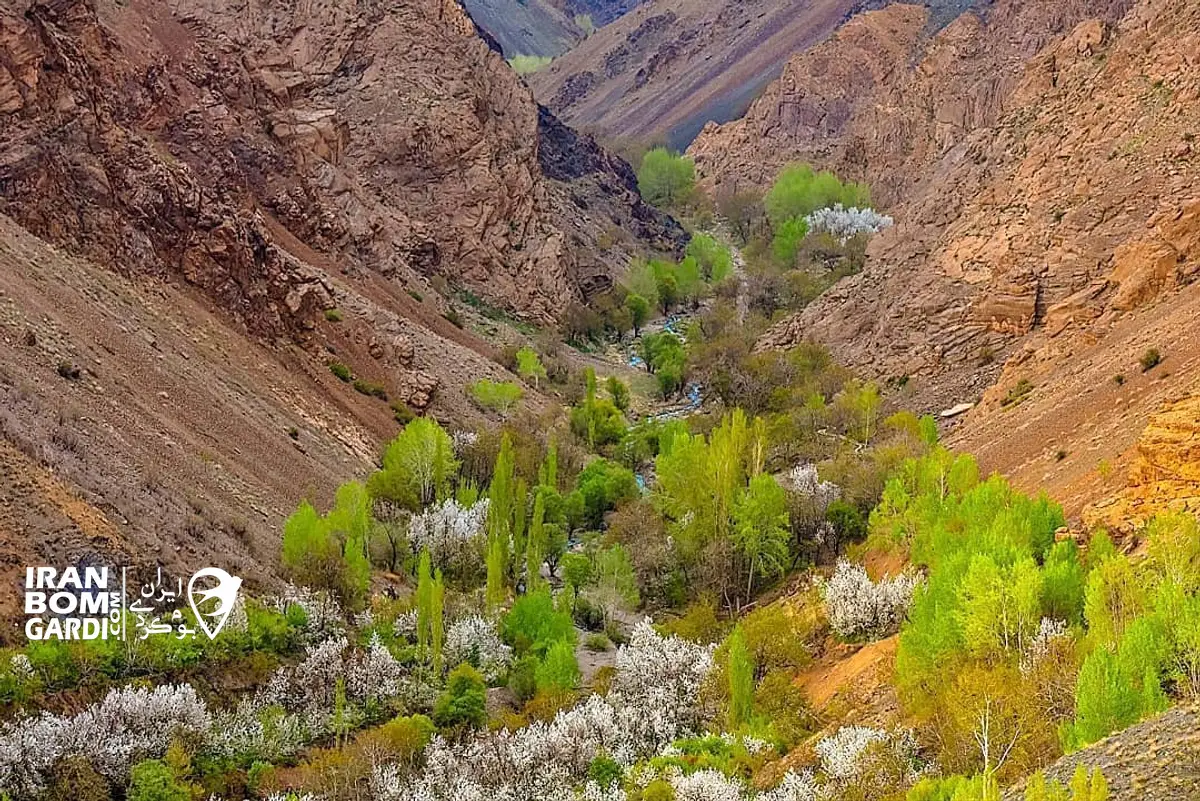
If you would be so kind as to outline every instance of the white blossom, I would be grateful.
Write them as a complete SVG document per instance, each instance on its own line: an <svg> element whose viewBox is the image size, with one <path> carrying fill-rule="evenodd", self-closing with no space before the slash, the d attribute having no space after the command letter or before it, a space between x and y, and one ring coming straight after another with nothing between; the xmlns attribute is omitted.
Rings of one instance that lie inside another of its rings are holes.
<svg viewBox="0 0 1200 801"><path fill-rule="evenodd" d="M821 789L816 782L811 771L796 772L789 771L777 787L759 796L759 801L816 801L822 796Z"/></svg>
<svg viewBox="0 0 1200 801"><path fill-rule="evenodd" d="M413 552L419 553L427 549L434 563L441 565L464 566L482 561L482 541L490 501L485 498L468 507L460 504L454 499L448 499L439 504L428 507L420 514L412 518L409 535Z"/></svg>
<svg viewBox="0 0 1200 801"><path fill-rule="evenodd" d="M821 766L826 775L834 779L848 779L854 777L859 771L863 755L869 746L875 743L887 741L888 735L885 730L862 726L847 726L839 728L836 733L819 741L814 749L821 762Z"/></svg>
<svg viewBox="0 0 1200 801"><path fill-rule="evenodd" d="M919 581L916 577L905 574L875 583L871 581L865 569L846 560L839 560L832 577L821 585L826 612L832 627L838 635L847 638L875 638L886 635L897 629L907 610Z"/></svg>
<svg viewBox="0 0 1200 801"><path fill-rule="evenodd" d="M475 445L478 441L478 435L476 432L467 430L455 430L451 435L453 447L456 454L460 454L465 450Z"/></svg>
<svg viewBox="0 0 1200 801"><path fill-rule="evenodd" d="M190 685L164 685L152 689L125 687L111 690L104 699L73 716L65 717L43 712L40 716L21 718L6 723L0 731L0 785L19 795L36 795L43 785L48 771L61 759L75 756L87 759L102 774L115 781L123 781L130 766L136 760L161 756L175 737L204 734L209 730L211 719L204 703Z"/></svg>
<svg viewBox="0 0 1200 801"><path fill-rule="evenodd" d="M675 801L742 801L742 788L740 784L716 770L706 769L687 774L677 774L671 777L670 783L675 793Z"/></svg>
<svg viewBox="0 0 1200 801"><path fill-rule="evenodd" d="M285 614L291 606L299 606L305 614L305 630L312 639L316 640L340 633L344 630L345 617L337 601L327 592L320 592L304 587L288 584L281 595L271 605L278 611Z"/></svg>
<svg viewBox="0 0 1200 801"><path fill-rule="evenodd" d="M412 610L399 613L395 619L393 625L393 631L395 636L412 641L417 638L418 615L417 610Z"/></svg>
<svg viewBox="0 0 1200 801"><path fill-rule="evenodd" d="M797 465L787 473L784 483L794 492L809 499L813 505L817 517L823 516L831 503L839 498L841 494L840 487L835 483L821 480L816 465L812 463L803 463Z"/></svg>
<svg viewBox="0 0 1200 801"><path fill-rule="evenodd" d="M892 226L895 221L889 216L883 215L870 208L844 207L840 204L816 210L805 217L809 233L826 233L836 238L843 244L855 235L862 234L872 235Z"/></svg>
<svg viewBox="0 0 1200 801"><path fill-rule="evenodd" d="M347 678L347 693L353 699L365 701L382 701L398 695L404 674L404 668L383 643L378 634L374 633L366 651L350 665Z"/></svg>
<svg viewBox="0 0 1200 801"><path fill-rule="evenodd" d="M28 656L23 653L15 653L10 660L10 671L16 676L22 679L29 679L33 677L34 670L31 662Z"/></svg>
<svg viewBox="0 0 1200 801"><path fill-rule="evenodd" d="M483 675L489 682L499 679L507 669L511 658L511 649L503 643L493 622L476 614L456 620L447 631L444 647L448 663L452 665L467 662L477 665Z"/></svg>

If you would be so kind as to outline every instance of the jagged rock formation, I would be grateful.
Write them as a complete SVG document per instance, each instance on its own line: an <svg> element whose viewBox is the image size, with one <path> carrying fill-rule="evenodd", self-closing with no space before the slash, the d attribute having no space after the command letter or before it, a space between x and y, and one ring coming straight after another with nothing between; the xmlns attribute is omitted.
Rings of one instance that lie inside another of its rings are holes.
<svg viewBox="0 0 1200 801"><path fill-rule="evenodd" d="M728 120L739 116L758 92L777 74L790 55L826 38L855 6L855 0L806 0L802 3L766 0L706 3L695 0L658 0L643 5L606 27L528 79L539 99L568 122L611 138L647 140L665 138L678 148L686 145L709 119Z"/></svg>
<svg viewBox="0 0 1200 801"><path fill-rule="evenodd" d="M50 0L1 0L0 19L0 289L12 300L0 322L4 432L13 471L53 469L55 482L23 482L42 498L13 501L35 509L52 497L102 523L85 528L53 514L3 520L0 540L50 549L22 565L102 551L193 565L216 554L251 577L268 575L283 514L306 494L326 499L335 484L363 471L397 427L387 403L368 395L375 384L393 400L453 421L475 415L463 389L477 378L507 379L487 344L443 318L445 280L531 321L551 323L576 299L607 286L637 251L679 248L683 230L641 202L630 169L544 112L454 0L366 0L360 3L247 5L236 0ZM361 394L331 376L326 362L341 360L363 381ZM153 497L148 503L142 477L155 472Z"/></svg>

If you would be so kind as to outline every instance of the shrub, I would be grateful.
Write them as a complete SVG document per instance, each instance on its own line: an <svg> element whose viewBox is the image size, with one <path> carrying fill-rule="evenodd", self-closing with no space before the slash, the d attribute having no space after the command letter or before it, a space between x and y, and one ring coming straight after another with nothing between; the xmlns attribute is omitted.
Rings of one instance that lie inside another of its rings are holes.
<svg viewBox="0 0 1200 801"><path fill-rule="evenodd" d="M611 648L612 644L608 637L602 633L593 633L588 636L585 641L585 647L589 650L595 652L602 652L607 651Z"/></svg>
<svg viewBox="0 0 1200 801"><path fill-rule="evenodd" d="M331 308L324 311L324 317L327 321L336 323L343 321L343 314L339 308Z"/></svg>
<svg viewBox="0 0 1200 801"><path fill-rule="evenodd" d="M334 361L329 363L328 367L333 375L343 382L350 383L354 377L349 367L340 361Z"/></svg>
<svg viewBox="0 0 1200 801"><path fill-rule="evenodd" d="M570 690L578 687L581 677L575 653L573 638L569 640L559 640L550 647L536 671L536 682L539 690Z"/></svg>
<svg viewBox="0 0 1200 801"><path fill-rule="evenodd" d="M81 376L81 369L68 361L60 361L57 366L56 371L60 377L70 380L78 380Z"/></svg>
<svg viewBox="0 0 1200 801"><path fill-rule="evenodd" d="M459 329L461 329L465 326L460 312L455 307L451 306L443 313L442 317Z"/></svg>
<svg viewBox="0 0 1200 801"><path fill-rule="evenodd" d="M485 409L503 414L507 414L520 400L524 394L520 386L513 382L496 382L486 379L482 379L471 385L470 390L473 398L479 406Z"/></svg>
<svg viewBox="0 0 1200 801"><path fill-rule="evenodd" d="M788 220L803 218L817 210L833 206L839 203L847 207L864 207L870 205L870 193L866 186L853 183L844 183L835 175L827 170L816 174L808 164L797 164L784 168L763 201L772 226L777 230Z"/></svg>
<svg viewBox="0 0 1200 801"><path fill-rule="evenodd" d="M504 640L522 654L530 652L545 654L557 642L565 641L574 644L575 632L571 617L567 612L556 609L548 588L544 588L521 596L501 621L501 630Z"/></svg>
<svg viewBox="0 0 1200 801"><path fill-rule="evenodd" d="M1032 392L1034 388L1032 384L1028 379L1022 378L1012 387L1009 390L1001 401L1001 408L1008 408L1016 405L1021 402Z"/></svg>
<svg viewBox="0 0 1200 801"><path fill-rule="evenodd" d="M483 726L487 719L486 704L486 684L481 674L474 668L467 664L461 664L450 673L445 690L435 703L433 719L437 726L444 729L465 728L478 728Z"/></svg>
<svg viewBox="0 0 1200 801"><path fill-rule="evenodd" d="M353 388L361 394L378 398L387 402L388 398L386 390L383 386L375 383L360 379L356 379L353 383Z"/></svg>
<svg viewBox="0 0 1200 801"><path fill-rule="evenodd" d="M520 701L526 702L533 698L537 691L537 684L536 673L539 663L537 657L533 655L527 655L514 663L510 671L508 684L509 688Z"/></svg>
<svg viewBox="0 0 1200 801"><path fill-rule="evenodd" d="M1139 361L1140 366L1143 373L1147 372L1157 366L1162 362L1163 358L1160 352L1157 348L1150 348L1142 355Z"/></svg>
<svg viewBox="0 0 1200 801"><path fill-rule="evenodd" d="M518 75L524 75L531 74L540 70L549 65L553 59L549 56L543 56L523 54L518 54L508 59L508 63Z"/></svg>
<svg viewBox="0 0 1200 801"><path fill-rule="evenodd" d="M611 758L605 755L601 755L594 758L588 768L588 778L605 790L621 782L624 772L622 766Z"/></svg>
<svg viewBox="0 0 1200 801"><path fill-rule="evenodd" d="M80 757L73 757L61 761L51 772L50 783L45 795L45 801L109 801L111 795L109 783L91 764L87 759Z"/></svg>
<svg viewBox="0 0 1200 801"><path fill-rule="evenodd" d="M402 425L406 425L416 417L416 412L411 409L405 402L397 399L393 401L389 404L396 422Z"/></svg>

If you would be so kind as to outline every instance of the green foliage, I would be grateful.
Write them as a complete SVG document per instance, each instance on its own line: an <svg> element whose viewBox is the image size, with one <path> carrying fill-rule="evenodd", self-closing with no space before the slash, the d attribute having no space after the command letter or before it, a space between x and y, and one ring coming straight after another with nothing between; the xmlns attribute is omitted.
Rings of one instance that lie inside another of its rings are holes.
<svg viewBox="0 0 1200 801"><path fill-rule="evenodd" d="M741 727L749 723L753 715L755 664L747 647L741 628L736 626L728 641L728 660L726 673L728 681L729 699L727 714L727 726L730 731L736 731Z"/></svg>
<svg viewBox="0 0 1200 801"><path fill-rule="evenodd" d="M527 75L539 71L549 65L553 59L549 56L543 56L524 54L519 54L507 59L508 63L513 70L519 75Z"/></svg>
<svg viewBox="0 0 1200 801"><path fill-rule="evenodd" d="M614 405L623 413L628 411L630 402L630 391L628 386L616 376L611 376L605 382L606 388Z"/></svg>
<svg viewBox="0 0 1200 801"><path fill-rule="evenodd" d="M687 255L695 260L700 267L705 282L718 283L731 275L733 268L732 255L729 248L708 234L698 233L692 237L687 250Z"/></svg>
<svg viewBox="0 0 1200 801"><path fill-rule="evenodd" d="M913 562L929 569L928 581L916 592L907 623L902 629L897 662L898 683L915 699L936 698L966 655L982 660L1015 659L1036 632L1052 601L1054 609L1075 609L1079 603L1079 568L1074 550L1061 549L1054 555L1052 571L1039 565L1053 545L1054 533L1063 523L1062 511L1044 497L1033 499L1015 491L998 475L978 484L978 469L971 457L956 457L939 447L923 458L905 462L885 489L880 503L871 516L872 532L908 547Z"/></svg>
<svg viewBox="0 0 1200 801"><path fill-rule="evenodd" d="M798 164L784 168L763 201L772 226L777 230L787 221L805 217L813 211L840 203L847 207L866 207L870 205L870 193L865 185L841 182L832 172L824 171L816 174L808 164Z"/></svg>
<svg viewBox="0 0 1200 801"><path fill-rule="evenodd" d="M470 386L471 395L475 402L483 409L503 414L509 413L523 397L524 391L519 385L513 382L497 382L486 379L481 379Z"/></svg>
<svg viewBox="0 0 1200 801"><path fill-rule="evenodd" d="M651 308L651 304L649 300L636 292L629 292L626 296L624 303L624 307L628 310L630 317L630 322L635 336L639 334L641 328L649 318Z"/></svg>
<svg viewBox="0 0 1200 801"><path fill-rule="evenodd" d="M417 633L419 646L423 649L428 649L436 666L440 666L445 633L444 612L445 585L441 570L433 571L428 550L422 550L418 567L417 607L418 617Z"/></svg>
<svg viewBox="0 0 1200 801"><path fill-rule="evenodd" d="M668 208L686 200L691 195L695 181L695 171L693 161L661 146L648 152L644 157L638 171L638 184L639 190L645 200L653 205L663 208Z"/></svg>
<svg viewBox="0 0 1200 801"><path fill-rule="evenodd" d="M638 487L632 471L614 462L604 459L595 459L578 475L576 493L582 501L583 517L580 523L587 528L598 529L602 524L605 513L617 507L621 502L635 498L638 494Z"/></svg>
<svg viewBox="0 0 1200 801"><path fill-rule="evenodd" d="M341 310L337 308L331 308L324 311L324 317L326 321L335 323L343 321L343 314Z"/></svg>
<svg viewBox="0 0 1200 801"><path fill-rule="evenodd" d="M775 258L782 263L790 266L795 264L800 245L808 233L808 223L803 219L794 219L785 220L777 229L772 244L772 252Z"/></svg>
<svg viewBox="0 0 1200 801"><path fill-rule="evenodd" d="M546 379L547 373L537 353L531 348L527 346L517 351L516 357L517 363L517 371L521 378L527 381L533 380L535 387L539 386L540 380Z"/></svg>
<svg viewBox="0 0 1200 801"><path fill-rule="evenodd" d="M1070 783L1070 791L1055 779L1047 780L1042 772L1034 773L1027 783L1024 795L1024 801L1108 801L1108 786L1100 768L1090 772L1081 764L1077 768Z"/></svg>
<svg viewBox="0 0 1200 801"><path fill-rule="evenodd" d="M580 672L576 658L573 639L561 639L554 642L548 649L536 670L536 683L539 690L568 690L576 688L580 681Z"/></svg>
<svg viewBox="0 0 1200 801"><path fill-rule="evenodd" d="M624 771L620 764L611 758L603 754L594 758L588 768L588 778L602 788L606 790L618 784L624 775Z"/></svg>
<svg viewBox="0 0 1200 801"><path fill-rule="evenodd" d="M752 591L754 577L775 577L783 574L789 566L791 533L789 526L788 498L785 491L770 474L762 474L752 478L746 490L735 502L734 513L733 542L746 563L748 594Z"/></svg>
<svg viewBox="0 0 1200 801"><path fill-rule="evenodd" d="M571 410L570 417L571 430L574 434L587 442L592 450L620 442L627 429L627 422L620 406L613 400L598 397L595 371L589 368L586 372L586 390L584 400ZM628 400L626 391L626 406Z"/></svg>
<svg viewBox="0 0 1200 801"><path fill-rule="evenodd" d="M628 551L619 543L596 553L595 576L595 587L592 594L603 607L607 618L611 618L618 609L635 609L640 602L640 596L637 579Z"/></svg>
<svg viewBox="0 0 1200 801"><path fill-rule="evenodd" d="M459 466L449 434L434 420L427 418L415 418L388 444L383 456L383 469L372 475L366 485L372 497L389 501L415 511L433 502L445 493Z"/></svg>
<svg viewBox="0 0 1200 801"><path fill-rule="evenodd" d="M458 666L449 674L444 692L438 698L434 707L433 720L440 729L469 729L482 727L487 722L486 699L487 686L482 676L472 665L464 663Z"/></svg>
<svg viewBox="0 0 1200 801"><path fill-rule="evenodd" d="M369 496L365 488L356 481L339 487L334 508L323 517L306 501L285 522L281 555L283 563L296 580L307 586L334 591L348 607L357 608L364 602L370 575L368 550L371 521Z"/></svg>
<svg viewBox="0 0 1200 801"><path fill-rule="evenodd" d="M165 762L158 760L145 760L134 765L131 771L129 788L126 797L127 801L191 801L191 787L177 780L172 770Z"/></svg>
<svg viewBox="0 0 1200 801"><path fill-rule="evenodd" d="M332 361L328 366L332 374L344 383L348 383L352 381L354 377L352 372L348 366L341 362L337 361Z"/></svg>
<svg viewBox="0 0 1200 801"><path fill-rule="evenodd" d="M518 598L501 622L501 632L505 641L511 645L519 654L532 653L545 656L555 643L566 642L573 647L576 635L572 619L568 613L556 609L549 589L543 587Z"/></svg>

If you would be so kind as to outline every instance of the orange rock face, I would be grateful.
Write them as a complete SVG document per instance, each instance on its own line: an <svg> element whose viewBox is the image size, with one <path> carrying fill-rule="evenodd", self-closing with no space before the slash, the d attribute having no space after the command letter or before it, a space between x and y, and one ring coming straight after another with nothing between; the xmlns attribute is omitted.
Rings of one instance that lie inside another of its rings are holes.
<svg viewBox="0 0 1200 801"><path fill-rule="evenodd" d="M1129 472L1127 487L1114 496L1091 505L1084 512L1084 522L1093 526L1104 526L1117 531L1128 531L1136 528L1158 514L1170 511L1200 513L1200 396L1193 395L1169 403L1151 419L1137 443L1136 454Z"/></svg>

